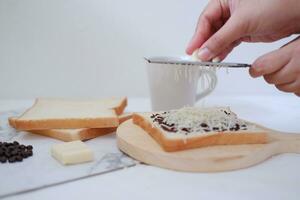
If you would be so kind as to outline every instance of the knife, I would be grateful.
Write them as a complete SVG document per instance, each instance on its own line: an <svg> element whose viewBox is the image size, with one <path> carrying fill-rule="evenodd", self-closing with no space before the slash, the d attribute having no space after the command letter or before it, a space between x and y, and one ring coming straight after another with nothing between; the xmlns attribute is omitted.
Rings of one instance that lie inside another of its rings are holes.
<svg viewBox="0 0 300 200"><path fill-rule="evenodd" d="M251 67L251 65L242 63L236 63L218 62L210 62L194 61L189 58L191 57L144 57L144 58L148 63L165 64L184 65L200 66L211 67L221 67L240 68L247 68Z"/></svg>

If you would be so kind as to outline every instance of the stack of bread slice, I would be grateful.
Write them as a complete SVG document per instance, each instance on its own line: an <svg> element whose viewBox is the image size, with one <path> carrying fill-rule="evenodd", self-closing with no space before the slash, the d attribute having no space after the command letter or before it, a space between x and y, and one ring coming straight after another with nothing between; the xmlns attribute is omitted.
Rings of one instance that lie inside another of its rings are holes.
<svg viewBox="0 0 300 200"><path fill-rule="evenodd" d="M97 100L75 100L53 99L42 99L40 98L35 101L34 105L18 117L13 117L9 118L9 124L16 129L50 137L65 141L86 140L110 133L115 131L119 124L128 119L131 118L131 114L123 113L127 105L127 100L126 96L121 98L112 98Z"/></svg>

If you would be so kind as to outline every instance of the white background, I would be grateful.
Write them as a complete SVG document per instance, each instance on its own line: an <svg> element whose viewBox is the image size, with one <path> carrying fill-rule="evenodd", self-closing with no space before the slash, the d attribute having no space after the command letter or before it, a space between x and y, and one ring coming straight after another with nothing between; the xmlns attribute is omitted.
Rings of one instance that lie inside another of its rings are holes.
<svg viewBox="0 0 300 200"><path fill-rule="evenodd" d="M9 98L60 97L90 97L119 96L144 97L148 95L147 82L143 57L149 55L184 55L185 47L193 33L199 14L208 1L196 0L162 0L125 0L35 0L0 0L0 98ZM224 69L218 72L219 83L213 95L233 95L270 94L285 95L268 85L261 79L255 80L249 77L247 70L233 70L227 75ZM227 61L252 63L255 58L284 44L287 40L270 44L243 44L228 57Z"/></svg>

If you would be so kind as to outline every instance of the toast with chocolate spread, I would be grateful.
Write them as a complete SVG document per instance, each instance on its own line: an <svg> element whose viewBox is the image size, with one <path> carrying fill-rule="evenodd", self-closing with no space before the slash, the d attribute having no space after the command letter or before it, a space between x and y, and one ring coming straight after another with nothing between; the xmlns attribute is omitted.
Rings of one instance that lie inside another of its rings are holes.
<svg viewBox="0 0 300 200"><path fill-rule="evenodd" d="M15 128L19 130L34 130L57 129L65 129L88 128L104 128L117 127L119 124L118 114L121 114L125 108L127 104L127 98L126 97L122 98L113 98L97 100L75 100L53 99L37 99L34 105L14 121Z"/></svg>
<svg viewBox="0 0 300 200"><path fill-rule="evenodd" d="M237 115L228 108L219 107L209 108L183 107L185 108L163 112L145 113L133 113L133 123L144 129L164 150L169 152L218 145L259 144L267 143L267 132L254 124L238 118Z"/></svg>

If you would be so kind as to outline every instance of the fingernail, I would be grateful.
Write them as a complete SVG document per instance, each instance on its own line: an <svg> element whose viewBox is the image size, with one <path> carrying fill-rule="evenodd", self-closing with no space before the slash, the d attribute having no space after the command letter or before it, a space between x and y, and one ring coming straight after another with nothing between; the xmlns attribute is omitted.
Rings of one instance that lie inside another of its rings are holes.
<svg viewBox="0 0 300 200"><path fill-rule="evenodd" d="M194 52L192 54L191 59L195 61L200 61L201 63L201 59L199 59L198 54L199 49L198 49L194 50Z"/></svg>
<svg viewBox="0 0 300 200"><path fill-rule="evenodd" d="M212 59L212 62L217 63L218 63L222 60L218 57L216 57Z"/></svg>
<svg viewBox="0 0 300 200"><path fill-rule="evenodd" d="M251 67L253 71L255 71L256 74L259 74L262 70L261 66L258 66L256 65Z"/></svg>
<svg viewBox="0 0 300 200"><path fill-rule="evenodd" d="M261 72L260 74L261 69L256 68L258 67L253 68L255 67L251 67L249 70L250 75L254 78L260 77L261 76Z"/></svg>
<svg viewBox="0 0 300 200"><path fill-rule="evenodd" d="M210 60L212 56L212 52L207 48L206 47L204 48L199 50L198 55L198 56L201 60L206 61Z"/></svg>

